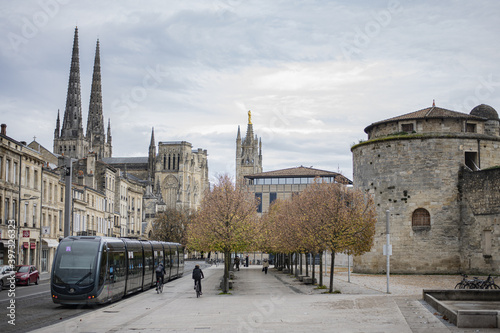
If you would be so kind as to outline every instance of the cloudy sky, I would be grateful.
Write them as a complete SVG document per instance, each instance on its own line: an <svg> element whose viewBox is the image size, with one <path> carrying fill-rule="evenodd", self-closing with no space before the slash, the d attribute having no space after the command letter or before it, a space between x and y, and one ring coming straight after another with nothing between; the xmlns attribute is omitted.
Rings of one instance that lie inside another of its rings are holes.
<svg viewBox="0 0 500 333"><path fill-rule="evenodd" d="M34 138L51 151L58 109L64 113L74 31L78 25L84 131L86 125L96 40L100 40L104 112L105 122L111 120L114 157L146 156L153 126L157 141L189 141L196 148L208 149L210 175L235 172L235 142L238 125L246 132L247 111L251 110L255 133L262 138L264 172L303 165L342 173L352 179L352 156L349 147L365 138L364 128L374 122L431 106L434 98L437 106L467 113L476 105L484 103L500 110L500 2L491 0L419 1L400 0L382 1L255 1L251 0L123 1L30 0L26 1L1 1L0 9L0 122L8 124L7 134L17 140L31 142Z"/></svg>

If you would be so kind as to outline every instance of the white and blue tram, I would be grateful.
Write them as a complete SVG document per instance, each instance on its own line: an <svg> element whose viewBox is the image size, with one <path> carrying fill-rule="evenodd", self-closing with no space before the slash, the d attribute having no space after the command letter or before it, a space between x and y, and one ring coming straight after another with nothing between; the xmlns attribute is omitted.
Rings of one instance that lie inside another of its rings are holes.
<svg viewBox="0 0 500 333"><path fill-rule="evenodd" d="M155 270L159 263L163 263L166 271L165 280L166 281L182 276L184 269L184 250L181 244L155 241L142 241L124 238L81 236L71 236L62 239L58 247L53 262L51 277L51 292L53 302L61 304L98 304L117 300L128 294L149 289L155 285L156 281Z"/></svg>

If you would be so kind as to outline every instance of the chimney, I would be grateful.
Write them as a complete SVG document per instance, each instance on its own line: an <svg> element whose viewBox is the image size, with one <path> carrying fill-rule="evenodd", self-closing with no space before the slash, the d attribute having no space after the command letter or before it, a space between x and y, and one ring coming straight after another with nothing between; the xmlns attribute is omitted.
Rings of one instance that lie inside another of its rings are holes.
<svg viewBox="0 0 500 333"><path fill-rule="evenodd" d="M6 129L7 125L5 124L1 124L1 131L0 133L5 136L6 136Z"/></svg>

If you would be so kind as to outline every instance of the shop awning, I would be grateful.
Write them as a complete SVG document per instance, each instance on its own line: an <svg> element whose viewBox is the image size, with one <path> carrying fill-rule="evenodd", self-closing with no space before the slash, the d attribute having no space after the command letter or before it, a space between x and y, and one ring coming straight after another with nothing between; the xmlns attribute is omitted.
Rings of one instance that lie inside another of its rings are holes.
<svg viewBox="0 0 500 333"><path fill-rule="evenodd" d="M4 239L0 239L0 249L2 248L6 248L4 249L8 248L9 244L9 240Z"/></svg>
<svg viewBox="0 0 500 333"><path fill-rule="evenodd" d="M56 247L60 244L59 243L57 240L48 238L42 238L43 241L47 243L48 247Z"/></svg>

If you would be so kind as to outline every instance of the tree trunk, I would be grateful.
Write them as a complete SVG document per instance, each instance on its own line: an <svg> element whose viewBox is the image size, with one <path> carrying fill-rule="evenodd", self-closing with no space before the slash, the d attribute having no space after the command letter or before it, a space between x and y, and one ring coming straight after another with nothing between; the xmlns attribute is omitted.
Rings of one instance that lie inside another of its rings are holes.
<svg viewBox="0 0 500 333"><path fill-rule="evenodd" d="M299 253L297 252L295 252L295 277L299 276L299 270L296 268L300 265L298 264L299 262Z"/></svg>
<svg viewBox="0 0 500 333"><path fill-rule="evenodd" d="M303 256L301 252L300 254L300 274L298 275L302 275L303 273L303 266L302 268L303 262Z"/></svg>
<svg viewBox="0 0 500 333"><path fill-rule="evenodd" d="M309 276L309 272L308 257L309 253L306 253L305 257L307 258L305 258L306 262L305 264L306 270L306 276Z"/></svg>
<svg viewBox="0 0 500 333"><path fill-rule="evenodd" d="M224 251L225 262L224 273L223 277L223 281L222 292L224 293L228 293L229 291L229 272L231 264L231 252L229 251L225 252Z"/></svg>
<svg viewBox="0 0 500 333"><path fill-rule="evenodd" d="M331 266L330 281L330 285L329 292L332 293L333 293L333 285L334 269L335 253L333 250L331 253Z"/></svg>
<svg viewBox="0 0 500 333"><path fill-rule="evenodd" d="M314 252L312 252L312 283L314 286L315 282L315 257L316 253Z"/></svg>
<svg viewBox="0 0 500 333"><path fill-rule="evenodd" d="M323 286L323 266L322 261L323 255L323 251L319 253L322 255L320 255L319 272L319 286Z"/></svg>

